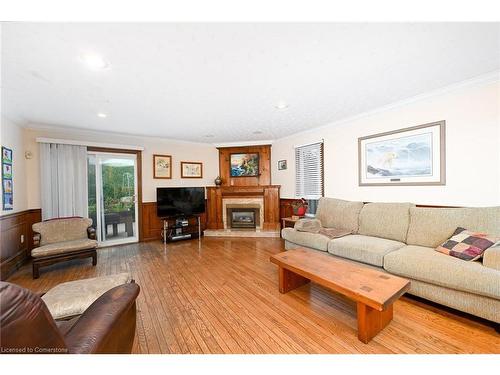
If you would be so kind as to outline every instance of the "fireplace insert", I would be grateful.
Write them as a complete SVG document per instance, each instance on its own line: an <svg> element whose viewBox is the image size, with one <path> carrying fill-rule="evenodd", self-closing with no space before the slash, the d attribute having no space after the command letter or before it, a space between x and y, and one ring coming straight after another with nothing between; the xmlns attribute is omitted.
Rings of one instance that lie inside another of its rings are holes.
<svg viewBox="0 0 500 375"><path fill-rule="evenodd" d="M228 214L228 228L256 228L256 217L258 209L246 208L230 208Z"/></svg>

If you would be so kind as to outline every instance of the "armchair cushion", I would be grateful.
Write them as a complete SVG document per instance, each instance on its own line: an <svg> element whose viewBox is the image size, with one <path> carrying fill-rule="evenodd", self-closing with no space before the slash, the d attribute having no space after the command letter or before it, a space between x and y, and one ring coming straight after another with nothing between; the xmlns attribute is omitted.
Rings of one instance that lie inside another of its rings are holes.
<svg viewBox="0 0 500 375"><path fill-rule="evenodd" d="M127 283L130 279L130 275L126 273L112 275L73 281L62 283L56 286L43 295L42 298L54 319L64 319L82 314L91 304L107 291L119 285Z"/></svg>
<svg viewBox="0 0 500 375"><path fill-rule="evenodd" d="M76 240L66 241L48 244L40 247L34 248L31 252L32 257L36 258L65 253L75 251L87 249L92 249L97 247L97 241L88 239L80 239Z"/></svg>
<svg viewBox="0 0 500 375"><path fill-rule="evenodd" d="M53 219L33 224L32 228L34 232L41 234L40 243L41 246L54 243L74 240L87 239L88 237L87 229L92 225L92 219L88 218L75 217L71 218L65 218Z"/></svg>

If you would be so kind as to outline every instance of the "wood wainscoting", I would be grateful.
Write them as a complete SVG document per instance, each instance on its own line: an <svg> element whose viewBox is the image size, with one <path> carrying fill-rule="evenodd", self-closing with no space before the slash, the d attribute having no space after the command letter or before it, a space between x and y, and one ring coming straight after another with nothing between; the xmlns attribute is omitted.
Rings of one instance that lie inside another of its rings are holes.
<svg viewBox="0 0 500 375"><path fill-rule="evenodd" d="M0 217L0 279L4 280L27 261L30 257L30 253L33 248L33 236L32 225L37 222L41 222L41 209L32 209L6 215Z"/></svg>
<svg viewBox="0 0 500 375"><path fill-rule="evenodd" d="M163 222L157 215L157 206L156 202L142 202L142 213L141 222L142 232L142 236L140 241L146 241L157 240L161 239L161 233L163 229ZM200 215L201 223L201 227L203 231L206 227L206 214Z"/></svg>

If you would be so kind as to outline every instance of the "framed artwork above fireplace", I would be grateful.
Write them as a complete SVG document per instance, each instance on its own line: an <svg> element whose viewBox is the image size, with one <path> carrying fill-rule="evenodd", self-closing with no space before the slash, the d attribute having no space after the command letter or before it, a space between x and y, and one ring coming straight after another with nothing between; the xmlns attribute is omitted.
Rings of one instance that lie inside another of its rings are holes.
<svg viewBox="0 0 500 375"><path fill-rule="evenodd" d="M230 156L230 177L252 177L259 176L259 153L231 153Z"/></svg>

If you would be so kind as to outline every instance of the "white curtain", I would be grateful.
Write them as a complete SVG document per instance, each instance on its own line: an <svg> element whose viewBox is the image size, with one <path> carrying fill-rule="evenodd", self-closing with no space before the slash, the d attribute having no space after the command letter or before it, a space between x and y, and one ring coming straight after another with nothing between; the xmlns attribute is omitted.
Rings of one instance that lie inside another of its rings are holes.
<svg viewBox="0 0 500 375"><path fill-rule="evenodd" d="M87 174L87 150L86 146L45 143L40 143L41 178L42 218L47 219L58 217L80 216L84 217L88 217L88 197Z"/></svg>

